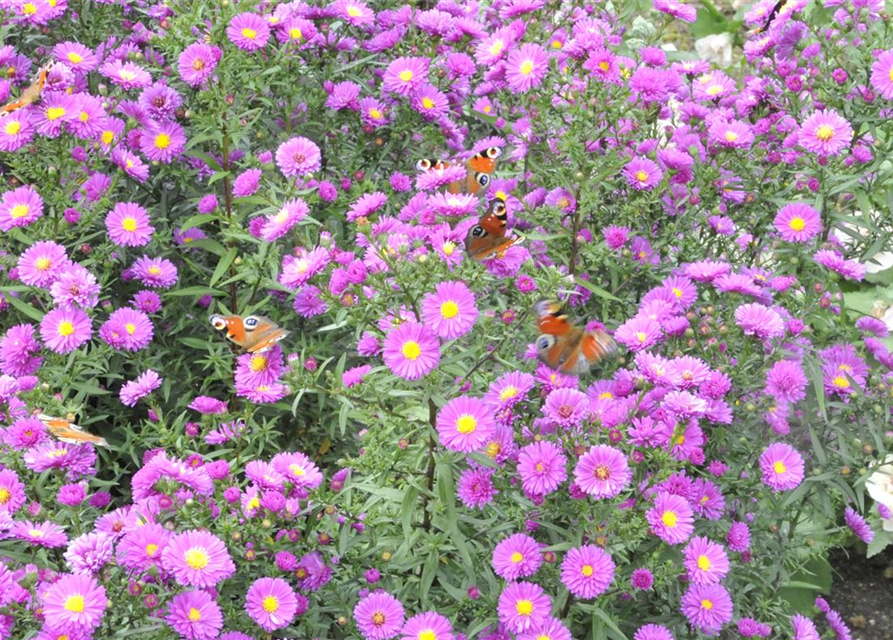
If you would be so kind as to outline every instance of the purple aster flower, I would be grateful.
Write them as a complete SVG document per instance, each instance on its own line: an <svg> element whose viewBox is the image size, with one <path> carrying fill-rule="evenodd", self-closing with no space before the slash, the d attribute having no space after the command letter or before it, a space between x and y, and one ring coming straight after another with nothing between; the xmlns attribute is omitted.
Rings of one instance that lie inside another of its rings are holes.
<svg viewBox="0 0 893 640"><path fill-rule="evenodd" d="M358 628L364 637L368 640L384 640L397 636L403 626L405 614L402 604L395 597L384 591L377 591L361 599L354 608L353 615Z"/></svg>
<svg viewBox="0 0 893 640"><path fill-rule="evenodd" d="M859 538L866 544L870 544L874 538L874 532L864 518L848 506L845 510L845 520L847 525L853 532Z"/></svg>
<svg viewBox="0 0 893 640"><path fill-rule="evenodd" d="M636 157L625 166L624 173L628 182L635 190L649 190L659 183L663 177L663 173L659 166L653 161L647 158L641 157Z"/></svg>
<svg viewBox="0 0 893 640"><path fill-rule="evenodd" d="M529 444L522 448L518 457L518 470L525 492L532 495L543 496L555 491L567 478L566 464L567 460L558 445L548 441L540 441Z"/></svg>
<svg viewBox="0 0 893 640"><path fill-rule="evenodd" d="M440 338L447 340L453 340L469 332L473 326L478 316L474 295L464 283L459 281L445 281L437 284L434 292L426 295L421 304L422 321Z"/></svg>
<svg viewBox="0 0 893 640"><path fill-rule="evenodd" d="M263 173L261 169L253 168L245 171L238 175L233 182L233 195L236 197L244 197L249 196L255 193L259 187L260 181Z"/></svg>
<svg viewBox="0 0 893 640"><path fill-rule="evenodd" d="M524 93L538 86L543 80L549 69L549 57L547 53L540 45L532 43L526 43L510 52L507 59L505 75L510 91L517 93Z"/></svg>
<svg viewBox="0 0 893 640"><path fill-rule="evenodd" d="M236 15L231 19L226 31L228 39L240 49L251 52L264 48L269 40L270 28L265 20L257 14L249 12L244 12Z"/></svg>
<svg viewBox="0 0 893 640"><path fill-rule="evenodd" d="M211 77L222 55L222 51L217 47L202 42L191 44L183 50L178 59L178 71L181 78L185 83L193 87L200 87Z"/></svg>
<svg viewBox="0 0 893 640"><path fill-rule="evenodd" d="M248 614L260 627L269 632L286 627L294 620L298 606L296 595L287 582L280 578L263 577L253 582L247 591L245 608Z"/></svg>
<svg viewBox="0 0 893 640"><path fill-rule="evenodd" d="M440 345L435 335L427 326L410 321L403 323L388 334L383 343L383 358L385 363L392 372L399 377L409 380L415 380L425 376L438 366L440 359Z"/></svg>
<svg viewBox="0 0 893 640"><path fill-rule="evenodd" d="M65 248L57 243L50 241L38 241L25 250L18 259L17 268L20 280L27 285L46 288L57 278L62 268L70 264Z"/></svg>
<svg viewBox="0 0 893 640"><path fill-rule="evenodd" d="M653 8L657 11L667 14L682 21L689 23L695 22L697 15L697 11L695 7L690 6L679 0L653 0ZM636 640L640 640L638 637Z"/></svg>
<svg viewBox="0 0 893 640"><path fill-rule="evenodd" d="M680 610L688 619L693 628L709 636L715 635L721 630L723 626L731 621L733 614L733 605L732 600L727 590L719 584L704 585L700 584L692 584L683 595Z"/></svg>
<svg viewBox="0 0 893 640"><path fill-rule="evenodd" d="M614 336L615 340L625 345L632 351L636 352L645 350L653 346L662 340L663 336L660 325L657 321L647 317L636 316L623 324L615 331Z"/></svg>
<svg viewBox="0 0 893 640"><path fill-rule="evenodd" d="M182 532L173 536L164 550L162 561L164 568L176 579L178 583L203 588L213 587L220 581L230 577L235 573L235 567L224 543L217 537L207 532L194 530Z"/></svg>
<svg viewBox="0 0 893 640"><path fill-rule="evenodd" d="M506 538L497 544L493 551L492 564L495 573L506 580L511 581L534 575L542 564L543 560L539 544L531 537L522 533L517 533Z"/></svg>
<svg viewBox="0 0 893 640"><path fill-rule="evenodd" d="M778 313L769 308L757 303L750 303L738 307L735 312L736 324L741 327L746 335L751 335L765 341L785 336L784 323Z"/></svg>
<svg viewBox="0 0 893 640"><path fill-rule="evenodd" d="M201 590L195 590L176 594L167 605L167 613L165 620L181 637L187 640L205 640L218 637L223 625L223 616L220 608L216 601L208 592Z"/></svg>
<svg viewBox="0 0 893 640"><path fill-rule="evenodd" d="M804 480L804 463L800 454L790 445L783 443L774 443L765 449L760 457L759 462L762 473L762 481L775 492L793 490Z"/></svg>
<svg viewBox="0 0 893 640"><path fill-rule="evenodd" d="M714 584L720 582L729 571L729 563L728 558L722 546L704 537L694 537L683 550L683 564L687 572L688 580L696 584Z"/></svg>
<svg viewBox="0 0 893 640"><path fill-rule="evenodd" d="M870 79L872 87L883 98L887 100L893 100L893 49L881 52L876 58L872 66L872 70Z"/></svg>
<svg viewBox="0 0 893 640"><path fill-rule="evenodd" d="M655 498L653 507L646 514L646 518L654 534L669 544L679 544L686 541L693 531L693 513L685 498L661 491Z"/></svg>
<svg viewBox="0 0 893 640"><path fill-rule="evenodd" d="M39 368L43 359L35 354L40 351L40 345L34 336L34 327L29 324L11 326L0 342L0 373L16 377L31 375Z"/></svg>
<svg viewBox="0 0 893 640"><path fill-rule="evenodd" d="M625 456L620 450L606 445L596 445L580 458L574 472L575 482L581 490L597 499L612 498L617 496L631 481L632 475Z"/></svg>
<svg viewBox="0 0 893 640"><path fill-rule="evenodd" d="M135 278L139 279L145 286L156 288L166 289L171 287L177 282L178 276L178 272L176 266L168 260L163 258L151 258L144 254L142 257L137 259L130 268Z"/></svg>
<svg viewBox="0 0 893 640"><path fill-rule="evenodd" d="M124 307L113 312L108 319L100 328L99 333L101 338L114 348L127 351L138 351L148 346L154 336L154 328L151 321L147 315L141 311L127 307Z"/></svg>
<svg viewBox="0 0 893 640"><path fill-rule="evenodd" d="M796 614L791 617L791 621L793 629L792 640L820 640L821 637L812 621L804 616Z"/></svg>
<svg viewBox="0 0 893 640"><path fill-rule="evenodd" d="M118 543L117 550L117 560L120 565L133 571L144 572L160 565L162 554L173 534L161 525L153 522L149 522L125 534Z"/></svg>
<svg viewBox="0 0 893 640"><path fill-rule="evenodd" d="M730 527L726 540L731 550L741 553L748 551L750 547L750 531L748 525L743 522L734 522Z"/></svg>
<svg viewBox="0 0 893 640"><path fill-rule="evenodd" d="M766 374L766 393L771 395L778 400L791 403L795 403L804 398L808 380L800 364L795 361L782 360L775 363Z"/></svg>
<svg viewBox="0 0 893 640"><path fill-rule="evenodd" d="M437 415L436 427L442 446L451 450L467 453L481 449L492 434L495 426L492 410L481 399L468 396L459 396L447 402Z"/></svg>
<svg viewBox="0 0 893 640"><path fill-rule="evenodd" d="M65 547L68 541L63 529L58 525L48 521L37 523L27 520L15 522L9 533L13 538L24 541L36 546L40 546L48 548Z"/></svg>
<svg viewBox="0 0 893 640"><path fill-rule="evenodd" d="M74 574L92 575L98 573L114 556L114 548L115 538L103 532L85 533L71 541L64 555L66 563Z"/></svg>
<svg viewBox="0 0 893 640"><path fill-rule="evenodd" d="M774 225L783 239L788 242L807 242L822 231L822 224L820 214L812 207L804 203L791 203L781 208L775 218Z"/></svg>
<svg viewBox="0 0 893 640"><path fill-rule="evenodd" d="M91 575L64 574L45 591L42 597L42 609L46 623L56 629L69 629L77 633L83 633L89 637L100 624L108 603L105 590Z"/></svg>
<svg viewBox="0 0 893 640"><path fill-rule="evenodd" d="M385 205L388 199L384 193L380 192L375 192L362 195L356 202L352 204L346 215L348 222L354 222L361 218L368 218L376 211Z"/></svg>
<svg viewBox="0 0 893 640"><path fill-rule="evenodd" d="M96 306L101 288L94 275L81 265L73 263L68 266L64 267L50 287L50 292L56 305L63 306L79 306L83 308L91 308Z"/></svg>
<svg viewBox="0 0 893 640"><path fill-rule="evenodd" d="M0 198L0 230L9 231L15 227L26 227L43 215L43 200L37 191L30 185L26 185L4 192ZM6 123L5 119L2 124Z"/></svg>
<svg viewBox="0 0 893 640"><path fill-rule="evenodd" d="M833 109L815 111L803 122L798 135L799 144L806 150L822 156L836 155L849 146L854 134L851 125Z"/></svg>
<svg viewBox="0 0 893 640"><path fill-rule="evenodd" d="M575 597L588 600L595 598L607 590L614 576L615 565L610 555L605 551L597 546L591 545L585 545L569 550L561 565L561 581Z"/></svg>
<svg viewBox="0 0 893 640"><path fill-rule="evenodd" d="M160 387L163 380L157 373L150 369L144 372L136 379L125 383L118 394L123 405L134 407L139 400L149 395L151 392Z"/></svg>
<svg viewBox="0 0 893 640"><path fill-rule="evenodd" d="M317 145L305 137L294 137L280 145L276 152L276 162L285 177L300 177L318 171L321 165L321 154Z"/></svg>
<svg viewBox="0 0 893 640"><path fill-rule="evenodd" d="M650 590L653 585L654 577L651 571L646 568L638 568L633 571L630 578L631 585L637 590L646 591Z"/></svg>
<svg viewBox="0 0 893 640"><path fill-rule="evenodd" d="M493 486L491 477L494 470L483 469L466 469L460 476L457 483L457 494L464 505L468 508L481 509L492 501L497 492Z"/></svg>
<svg viewBox="0 0 893 640"><path fill-rule="evenodd" d="M92 333L91 320L84 311L75 307L59 307L46 314L41 321L40 328L41 337L48 348L57 353L70 353L90 340Z"/></svg>
<svg viewBox="0 0 893 640"><path fill-rule="evenodd" d="M384 73L382 80L382 87L386 91L406 96L422 87L427 82L429 59L421 57L400 57L390 63Z"/></svg>
<svg viewBox="0 0 893 640"><path fill-rule="evenodd" d="M401 640L455 640L450 621L444 616L435 612L427 611L416 615L406 621L401 632ZM555 640L565 640L556 637Z"/></svg>

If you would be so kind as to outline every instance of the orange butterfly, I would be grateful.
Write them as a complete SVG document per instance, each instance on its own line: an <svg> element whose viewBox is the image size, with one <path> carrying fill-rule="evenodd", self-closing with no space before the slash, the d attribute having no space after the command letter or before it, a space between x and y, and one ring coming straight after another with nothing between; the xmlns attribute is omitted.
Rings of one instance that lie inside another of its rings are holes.
<svg viewBox="0 0 893 640"><path fill-rule="evenodd" d="M24 90L20 97L16 100L0 107L0 118L4 117L16 111L33 103L39 99L46 83L47 77L52 65L46 65L40 69L37 75L30 86Z"/></svg>
<svg viewBox="0 0 893 640"><path fill-rule="evenodd" d="M464 184L460 181L453 182L448 187L449 193L455 194L462 193L477 194L481 189L485 189L490 183L496 167L496 162L503 152L501 148L493 146L486 149L472 156L466 163L466 179ZM442 160L422 159L416 162L416 169L421 172L432 170L441 171L450 165Z"/></svg>
<svg viewBox="0 0 893 640"><path fill-rule="evenodd" d="M770 12L767 18L762 25L756 27L747 32L749 36L758 35L767 29L771 24L775 17L788 0L778 0L778 1Z"/></svg>
<svg viewBox="0 0 893 640"><path fill-rule="evenodd" d="M72 423L66 419L53 417L40 413L36 417L42 422L49 432L52 437L62 442L73 444L91 443L98 446L109 448L108 442L103 438L87 432L79 426Z"/></svg>
<svg viewBox="0 0 893 640"><path fill-rule="evenodd" d="M576 375L587 372L594 365L607 356L616 352L617 346L613 338L603 331L588 332L583 328L571 324L559 304L548 300L540 300L535 306L538 327L541 334L536 341L537 354L540 360L562 373Z"/></svg>
<svg viewBox="0 0 893 640"><path fill-rule="evenodd" d="M248 316L244 317L236 315L228 316L214 315L209 318L211 325L218 331L226 331L226 338L247 352L252 353L259 353L270 349L279 341L286 337L289 333L268 318L261 316Z"/></svg>
<svg viewBox="0 0 893 640"><path fill-rule="evenodd" d="M506 237L507 211L505 200L496 197L490 204L486 213L468 232L465 241L465 249L469 256L478 262L494 257L502 258L510 247L519 244L523 241L523 236Z"/></svg>

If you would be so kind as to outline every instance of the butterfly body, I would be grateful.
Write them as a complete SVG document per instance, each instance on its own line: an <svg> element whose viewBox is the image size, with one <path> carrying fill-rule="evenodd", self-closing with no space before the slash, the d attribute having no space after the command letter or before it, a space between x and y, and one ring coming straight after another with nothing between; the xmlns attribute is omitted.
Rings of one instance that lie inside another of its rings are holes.
<svg viewBox="0 0 893 640"><path fill-rule="evenodd" d="M37 418L44 424L51 436L60 441L71 444L76 444L91 443L98 446L109 448L108 442L103 438L87 432L79 426L74 424L66 419L54 417L44 414L38 414Z"/></svg>
<svg viewBox="0 0 893 640"><path fill-rule="evenodd" d="M522 242L523 236L506 237L507 223L507 208L504 200L497 198L491 202L485 215L468 231L465 241L465 249L469 256L476 261L481 261L495 257L503 257L509 248Z"/></svg>
<svg viewBox="0 0 893 640"><path fill-rule="evenodd" d="M613 339L604 331L589 332L571 323L559 304L546 300L541 300L534 306L540 335L536 341L537 354L540 360L562 373L576 375L586 372L603 358L616 352L617 348Z"/></svg>
<svg viewBox="0 0 893 640"><path fill-rule="evenodd" d="M495 171L497 159L502 156L502 148L493 146L486 149L472 156L466 163L466 180L453 182L448 185L448 191L453 194L464 193L476 194L489 185L492 179L492 175ZM445 161L430 159L421 159L416 162L416 169L421 172L432 170L441 171L451 165Z"/></svg>
<svg viewBox="0 0 893 640"><path fill-rule="evenodd" d="M248 316L244 317L236 315L224 316L214 314L209 319L211 325L217 330L224 333L227 339L249 353L257 353L269 350L278 342L287 336L289 332L283 329L271 320L263 316Z"/></svg>
<svg viewBox="0 0 893 640"><path fill-rule="evenodd" d="M0 107L0 118L4 117L12 113L33 103L39 99L45 86L48 74L51 67L52 66L48 65L41 68L30 86L24 90L20 97L14 101Z"/></svg>

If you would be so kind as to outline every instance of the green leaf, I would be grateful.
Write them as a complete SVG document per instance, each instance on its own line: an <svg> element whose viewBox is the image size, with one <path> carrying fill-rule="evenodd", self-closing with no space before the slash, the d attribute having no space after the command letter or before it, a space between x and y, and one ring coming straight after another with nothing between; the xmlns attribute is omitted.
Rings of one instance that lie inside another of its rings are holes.
<svg viewBox="0 0 893 640"><path fill-rule="evenodd" d="M31 305L13 296L3 296L9 304L17 309L35 321L39 322L44 318L44 313L43 313Z"/></svg>
<svg viewBox="0 0 893 640"><path fill-rule="evenodd" d="M412 523L418 496L418 490L414 487L409 487L406 492L402 504L402 526L404 537L408 538L411 534L412 530Z"/></svg>
<svg viewBox="0 0 893 640"><path fill-rule="evenodd" d="M218 242L207 238L204 239L196 240L189 244L190 248L201 248L206 250L219 256L221 256L226 252L226 248Z"/></svg>
<svg viewBox="0 0 893 640"><path fill-rule="evenodd" d="M882 531L875 531L875 536L871 543L868 544L866 555L867 558L871 558L885 550L889 545L893 544L893 532L881 530Z"/></svg>
<svg viewBox="0 0 893 640"><path fill-rule="evenodd" d="M691 31L694 38L697 39L714 34L718 34L730 31L729 23L717 12L711 12L704 8L698 8L696 21L691 27Z"/></svg>
<svg viewBox="0 0 893 640"><path fill-rule="evenodd" d="M610 300L620 302L621 300L607 291L581 278L575 279L575 284L579 285L597 296Z"/></svg>
<svg viewBox="0 0 893 640"><path fill-rule="evenodd" d="M211 277L209 284L212 286L226 273L238 253L238 248L232 247L234 248L229 249L225 255L221 257Z"/></svg>
<svg viewBox="0 0 893 640"><path fill-rule="evenodd" d="M214 220L218 219L217 214L196 214L187 219L180 227L181 232Z"/></svg>
<svg viewBox="0 0 893 640"><path fill-rule="evenodd" d="M200 286L193 286L180 289L176 289L165 293L165 297L175 297L198 296L208 295L217 296L223 295L222 291L213 288Z"/></svg>

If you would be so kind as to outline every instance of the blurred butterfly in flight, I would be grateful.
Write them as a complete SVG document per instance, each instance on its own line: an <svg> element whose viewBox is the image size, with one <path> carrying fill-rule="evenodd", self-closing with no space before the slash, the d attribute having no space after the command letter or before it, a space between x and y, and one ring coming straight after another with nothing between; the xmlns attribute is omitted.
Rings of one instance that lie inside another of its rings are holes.
<svg viewBox="0 0 893 640"><path fill-rule="evenodd" d="M535 343L538 358L552 368L565 374L576 375L588 372L591 367L607 356L617 352L617 346L613 338L603 331L599 330L588 332L584 328L573 325L558 303L547 300L540 300L534 307L540 334Z"/></svg>
<svg viewBox="0 0 893 640"><path fill-rule="evenodd" d="M257 353L269 350L278 342L287 336L289 332L283 329L271 320L263 316L248 316L244 317L236 315L224 316L215 314L210 316L209 320L214 329L224 333L227 339L249 353Z"/></svg>
<svg viewBox="0 0 893 640"><path fill-rule="evenodd" d="M752 29L748 33L749 36L757 35L769 28L772 22L782 8L787 2L789 0L778 0L768 15L765 21L760 25Z"/></svg>
<svg viewBox="0 0 893 640"><path fill-rule="evenodd" d="M103 438L87 432L79 426L74 424L68 420L54 417L41 413L36 416L44 425L52 437L64 443L75 444L91 443L98 446L109 448L108 442Z"/></svg>
<svg viewBox="0 0 893 640"><path fill-rule="evenodd" d="M476 194L489 185L496 167L497 160L501 157L503 152L500 147L492 146L474 155L466 163L466 177L464 182L458 181L449 184L448 191L453 194L464 193ZM432 171L441 171L452 165L441 160L421 159L416 162L416 168L419 172Z"/></svg>
<svg viewBox="0 0 893 640"><path fill-rule="evenodd" d="M37 75L30 86L24 90L19 98L7 104L0 107L0 118L4 117L37 101L40 97L46 83L47 77L52 65L46 65L40 69Z"/></svg>
<svg viewBox="0 0 893 640"><path fill-rule="evenodd" d="M492 200L485 215L468 231L465 241L465 248L468 255L478 262L495 257L503 258L508 249L522 242L523 236L506 237L507 223L507 210L505 200L498 197Z"/></svg>

